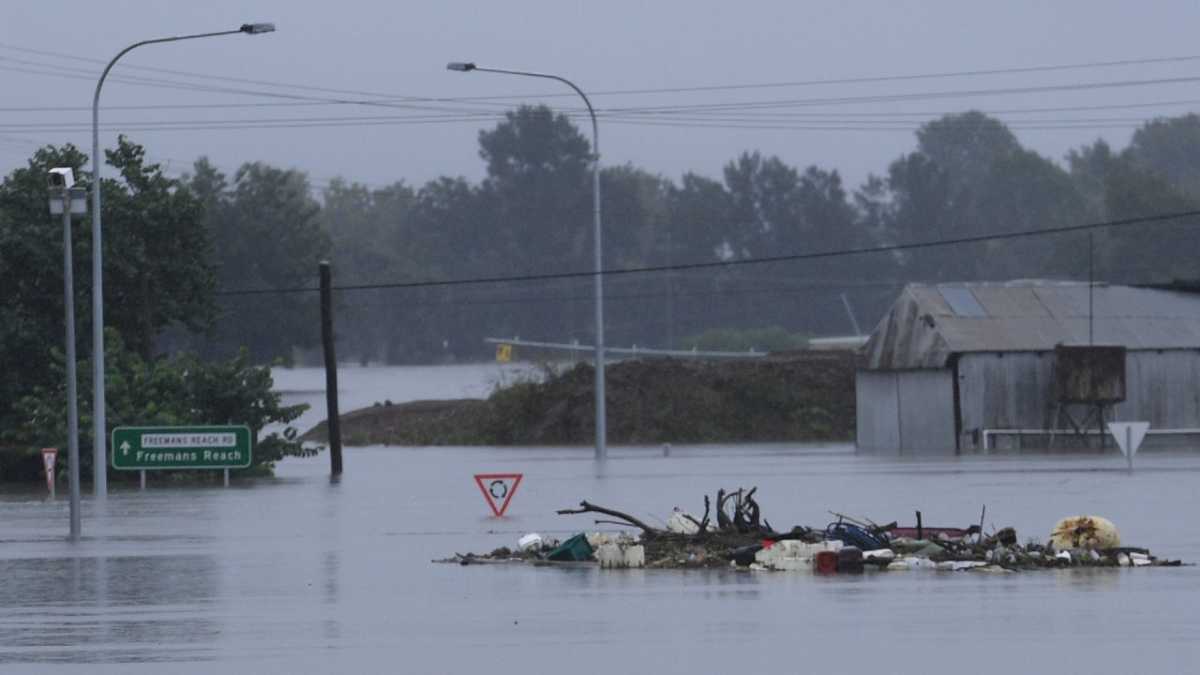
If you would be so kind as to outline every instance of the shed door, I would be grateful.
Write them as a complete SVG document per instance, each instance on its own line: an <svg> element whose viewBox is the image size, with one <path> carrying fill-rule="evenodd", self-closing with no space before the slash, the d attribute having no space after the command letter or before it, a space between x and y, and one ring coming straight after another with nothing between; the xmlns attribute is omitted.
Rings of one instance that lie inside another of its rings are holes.
<svg viewBox="0 0 1200 675"><path fill-rule="evenodd" d="M877 371L858 371L856 379L856 393L857 447L862 450L914 454L955 454L955 444L952 370Z"/></svg>

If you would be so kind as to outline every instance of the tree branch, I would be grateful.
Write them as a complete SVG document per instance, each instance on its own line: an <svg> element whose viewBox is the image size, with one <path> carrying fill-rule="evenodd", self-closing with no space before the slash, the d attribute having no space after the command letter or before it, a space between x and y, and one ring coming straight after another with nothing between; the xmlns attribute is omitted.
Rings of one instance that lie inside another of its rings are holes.
<svg viewBox="0 0 1200 675"><path fill-rule="evenodd" d="M623 520L629 524L638 527L648 533L656 533L659 531L636 518L627 514L607 508L594 505L585 500L580 502L580 509L566 509L558 510L556 513L560 515L566 515L588 513L599 513Z"/></svg>

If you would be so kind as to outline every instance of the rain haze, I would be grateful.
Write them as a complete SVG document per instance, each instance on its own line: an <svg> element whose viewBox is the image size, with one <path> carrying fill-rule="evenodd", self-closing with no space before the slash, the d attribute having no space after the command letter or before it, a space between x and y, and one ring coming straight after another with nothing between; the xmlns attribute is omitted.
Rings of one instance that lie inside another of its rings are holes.
<svg viewBox="0 0 1200 675"><path fill-rule="evenodd" d="M107 148L120 130L149 147L151 156L182 172L201 154L223 169L254 160L307 171L317 185L335 176L376 186L400 180L417 185L441 175L481 177L475 134L518 103L544 103L578 116L579 101L554 83L445 71L447 61L471 61L498 67L550 71L569 77L592 95L601 118L604 164L629 164L676 179L687 170L716 177L724 164L746 149L778 155L792 165L837 169L852 187L914 145L914 128L943 113L979 109L1011 122L1023 144L1056 161L1072 148L1102 136L1120 148L1140 121L1194 110L1197 60L985 75L981 72L1197 55L1192 30L1200 11L1193 3L1057 2L960 3L628 2L387 3L387 2L28 3L10 10L0 29L0 78L5 94L0 120L0 170L18 166L34 145L68 140L88 149L91 96L99 64L134 40L235 27L246 21L276 21L279 31L268 36L147 48L130 54L117 69L102 98L103 142ZM973 72L962 76L826 84L821 81ZM321 104L320 99L387 101L387 105ZM155 79L155 85L120 83L114 75ZM1114 86L1122 81L1175 80L1171 83ZM139 106L186 106L148 110Z"/></svg>
<svg viewBox="0 0 1200 675"><path fill-rule="evenodd" d="M677 673L832 672L836 673L1193 672L1199 653L1200 530L1192 522L1200 463L1200 99L1200 4L1192 2L466 2L19 2L8 0L0 35L0 672L87 673ZM173 36L188 38L130 50L105 80L99 110L102 182L90 174L92 96L104 65L130 44Z"/></svg>

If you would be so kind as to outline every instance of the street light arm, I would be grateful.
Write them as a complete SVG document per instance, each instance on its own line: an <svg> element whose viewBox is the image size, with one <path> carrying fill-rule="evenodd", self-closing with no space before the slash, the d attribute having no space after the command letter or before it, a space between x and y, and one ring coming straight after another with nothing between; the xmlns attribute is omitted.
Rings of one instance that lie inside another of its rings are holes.
<svg viewBox="0 0 1200 675"><path fill-rule="evenodd" d="M103 291L103 265L100 170L103 163L99 141L99 102L103 84L114 65L127 53L141 46L242 33L259 34L275 31L274 23L249 23L232 30L166 37L139 41L124 48L109 61L96 84L92 109L92 249L93 357L93 422L94 426L93 447L94 456L93 477L95 495L102 498L107 495L106 428Z"/></svg>
<svg viewBox="0 0 1200 675"><path fill-rule="evenodd" d="M98 108L102 87L110 71L125 54L139 47L147 45L234 34L248 32L243 27L236 30L232 30L152 39L137 42L126 47L119 52L108 62L99 79L95 88L93 102L93 116L94 138L93 149L94 153L98 152L98 131L97 127L98 117ZM95 155L92 159L94 167L99 163L99 157Z"/></svg>
<svg viewBox="0 0 1200 675"><path fill-rule="evenodd" d="M604 350L603 269L601 214L600 157L597 120L595 111L586 94L571 81L563 77L548 73L481 67L472 62L452 62L446 65L448 70L459 72L478 71L555 80L568 86L584 100L591 119L593 132L593 160L592 164L593 202L593 216L595 311L595 394L596 459L603 460L607 457L606 422L606 406Z"/></svg>
<svg viewBox="0 0 1200 675"><path fill-rule="evenodd" d="M590 116L593 128L593 151L597 164L599 161L600 153L598 145L598 126L595 112L590 100L581 88L568 79L554 74L531 71L524 71L484 67L473 64L468 64L470 70L531 77L554 80L565 84L577 93L583 100Z"/></svg>

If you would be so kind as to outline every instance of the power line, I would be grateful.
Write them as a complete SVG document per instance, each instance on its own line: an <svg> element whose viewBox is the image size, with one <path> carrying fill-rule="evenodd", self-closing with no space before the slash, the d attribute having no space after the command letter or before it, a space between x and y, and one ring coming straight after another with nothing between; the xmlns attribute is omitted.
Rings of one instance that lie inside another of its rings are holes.
<svg viewBox="0 0 1200 675"><path fill-rule="evenodd" d="M1152 57L1057 64L932 72L928 73L876 75L754 83L737 83L651 88L599 89L588 93L593 96L626 96L808 87L853 84L871 84L896 81L906 81L1039 73L1148 65L1174 64L1200 61L1200 55L1177 55L1162 57ZM240 77L215 75L191 71L127 64L120 64L118 70L129 69L195 78L235 82L280 88L286 88L434 102L496 101L533 98L556 98L573 95L560 92L458 97L432 97L391 94ZM105 60L53 51L0 43L0 49L102 65Z"/></svg>
<svg viewBox="0 0 1200 675"><path fill-rule="evenodd" d="M638 114L666 114L704 110L745 110L792 107L928 100L943 98L970 98L1001 95L1030 94L1168 85L1173 84L1192 84L1200 81L1200 76L1177 77L1136 80L1123 80L1047 85L919 92L854 96L792 99L777 99L707 104L652 106L602 109L605 113Z"/></svg>
<svg viewBox="0 0 1200 675"><path fill-rule="evenodd" d="M1183 218L1200 216L1200 209L1084 224L937 240L845 249L840 250L728 260L601 270L598 274L611 276L736 267L894 252L1070 233L1105 228L1119 228L1145 224L1160 224ZM598 272L564 272L558 273L501 276L446 280L344 285L335 286L333 290L346 291L410 288L423 288L556 280L593 277ZM217 291L215 295L226 297L239 296L319 292L314 286L276 289L248 289Z"/></svg>
<svg viewBox="0 0 1200 675"><path fill-rule="evenodd" d="M683 114L700 115L735 112L744 115L756 111L783 108L923 100L927 99L987 96L1152 86L1200 82L1200 76L1001 88L927 92L830 98L772 100L600 109L597 116L612 122L658 126L668 123L684 127L705 125L709 128L747 128L763 120L760 118L729 118L721 121L685 120ZM474 122L501 118L501 112L422 107L408 104L317 99L322 101L399 108L415 108L428 114L411 116L342 116L295 118L256 118L108 123L103 126L107 130L121 129L130 131L248 129L379 126L387 125ZM68 131L90 128L86 123L11 122L0 124L0 129L47 130ZM814 130L861 131L870 127L865 121L857 120L856 125L830 120L829 124L784 127L761 125L755 128L774 130ZM1057 129L1075 123L1069 120L1028 126L1039 129ZM282 94L247 92L259 95L312 101L313 97ZM1125 123L1113 121L1099 124L1090 121L1085 128L1108 128Z"/></svg>
<svg viewBox="0 0 1200 675"><path fill-rule="evenodd" d="M335 88L316 85L201 73L182 70L122 63L116 66L116 71L135 70L160 73L200 79L231 82L276 88L373 97L386 100L436 103L443 102L469 102L475 97L457 98L434 97L385 93L355 89ZM102 65L108 63L104 59L85 57L46 50L34 49L0 43L0 49L22 52ZM94 79L95 74L90 71L49 63L24 61L24 63L45 67L58 68L64 71L85 72ZM0 57L0 61L22 61L9 57ZM157 81L177 83L177 80L161 80ZM153 78L139 78L147 82L153 81ZM249 90L244 93L255 93Z"/></svg>
<svg viewBox="0 0 1200 675"><path fill-rule="evenodd" d="M849 103L902 101L952 97L968 97L1022 93L1038 93L1106 88L1188 83L1200 81L1200 76L1155 79L958 91L951 91L775 101L753 101L707 104L602 109L597 112L633 114L661 114L680 111L748 109L768 107L810 105L844 105ZM476 103L481 100L498 100L522 98L514 95L499 97L468 97L446 98L381 94L373 92L191 73L187 71L138 67L144 70L162 71L192 77L242 82L277 88L332 92L380 97L374 100L334 99L264 91L200 85L159 78L126 77L128 83L222 93L290 99L303 105L322 104L357 105L410 108L455 113L468 113L480 111L460 108L442 108L414 103ZM707 91L791 87L854 83L868 83L1053 71L1160 63L1179 63L1200 60L1200 56L1180 56L1088 63L904 75L894 75L753 84L630 90L602 90L594 95L613 95L639 93L677 93L681 90ZM64 73L41 73L91 79L91 75L75 75L81 70L53 64L39 64L25 60L7 59L24 63L59 68ZM58 54L62 57L95 62L100 60ZM0 48L21 49L7 45L0 44ZM30 51L51 54L57 53L23 49Z"/></svg>
<svg viewBox="0 0 1200 675"><path fill-rule="evenodd" d="M879 282L847 282L844 286L832 283L792 284L785 288L750 288L695 291L677 288L672 291L673 298L716 297L739 297L749 295L790 295L839 291L850 289L891 289L905 285L906 281L883 281ZM422 306L482 306L506 304L589 302L594 299L592 295L527 295L523 296L501 296L486 298L458 298L431 300L404 300L403 305L407 307ZM662 299L665 295L663 291L651 292L605 294L605 301L632 301ZM345 308L374 308L395 306L398 302L358 302L341 304Z"/></svg>
<svg viewBox="0 0 1200 675"><path fill-rule="evenodd" d="M481 116L334 116L291 118L250 118L230 120L192 120L125 122L118 121L102 124L101 129L137 131L247 129L379 126L485 121L500 118L489 114ZM604 121L632 125L661 126L687 126L814 130L869 130L874 128L908 131L926 124L925 120L892 119L844 120L833 118L819 118L792 120L788 118L691 116L675 116L659 119L644 119L636 117L603 116ZM1001 121L1011 128L1099 128L1136 126L1159 118L1153 117L1125 117L1121 118L1071 118ZM82 131L90 129L90 125L80 122L56 123L0 123L0 129L12 131ZM973 125L974 121L940 120L943 125Z"/></svg>
<svg viewBox="0 0 1200 675"><path fill-rule="evenodd" d="M303 102L249 102L121 105L106 105L105 110L141 111L258 108L315 107L347 104L327 101L307 101ZM1200 99L1178 99L1164 101L1025 108L991 108L983 111L990 115L1022 114L1155 108L1200 104ZM961 109L940 109L942 110L868 112L844 111L837 114L842 117L899 117L932 118L958 113ZM90 106L0 106L0 113L15 112L91 112ZM827 111L805 112L796 111L759 113L754 110L740 113L744 116L785 116L791 118L804 118L831 114ZM725 114L720 111L696 111L692 114ZM486 115L489 111L479 111L480 116Z"/></svg>

